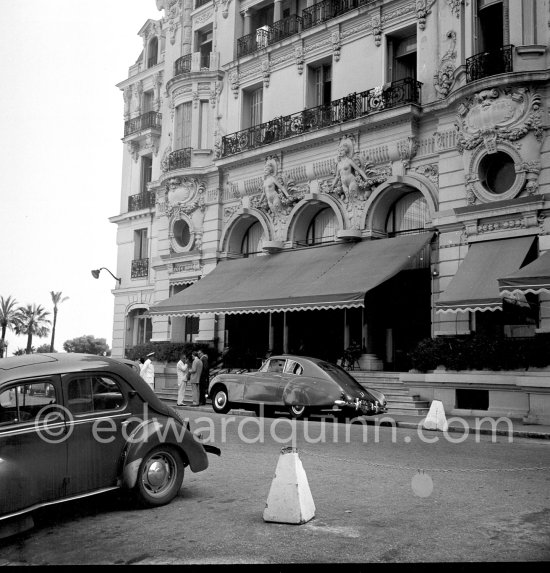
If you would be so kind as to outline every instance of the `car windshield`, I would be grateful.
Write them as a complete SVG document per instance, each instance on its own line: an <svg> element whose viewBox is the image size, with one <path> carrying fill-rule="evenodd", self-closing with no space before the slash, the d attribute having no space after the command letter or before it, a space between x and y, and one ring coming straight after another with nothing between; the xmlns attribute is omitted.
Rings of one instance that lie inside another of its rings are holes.
<svg viewBox="0 0 550 573"><path fill-rule="evenodd" d="M359 390L365 392L365 389L345 370L339 366L325 361L319 361L318 365L321 369L330 374L333 379L341 386L344 391L349 392Z"/></svg>

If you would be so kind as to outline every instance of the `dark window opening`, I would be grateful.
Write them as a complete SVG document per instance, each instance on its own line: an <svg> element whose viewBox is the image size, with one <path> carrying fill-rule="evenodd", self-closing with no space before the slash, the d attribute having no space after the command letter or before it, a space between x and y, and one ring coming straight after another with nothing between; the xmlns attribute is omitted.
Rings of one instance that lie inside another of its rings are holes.
<svg viewBox="0 0 550 573"><path fill-rule="evenodd" d="M189 226L186 221L182 220L177 220L174 225L173 230L174 237L178 245L183 248L188 246L191 239L191 236Z"/></svg>
<svg viewBox="0 0 550 573"><path fill-rule="evenodd" d="M502 2L490 3L486 1L479 1L478 12L478 48L480 52L489 52L498 51L504 44L503 19L503 9Z"/></svg>
<svg viewBox="0 0 550 573"><path fill-rule="evenodd" d="M488 410L489 406L489 390L460 389L456 389L456 409L479 410Z"/></svg>
<svg viewBox="0 0 550 573"><path fill-rule="evenodd" d="M506 192L511 188L515 181L516 177L514 162L510 156L503 152L498 152L486 156L481 160L479 168L479 178L484 188L488 191L495 194L501 194Z"/></svg>

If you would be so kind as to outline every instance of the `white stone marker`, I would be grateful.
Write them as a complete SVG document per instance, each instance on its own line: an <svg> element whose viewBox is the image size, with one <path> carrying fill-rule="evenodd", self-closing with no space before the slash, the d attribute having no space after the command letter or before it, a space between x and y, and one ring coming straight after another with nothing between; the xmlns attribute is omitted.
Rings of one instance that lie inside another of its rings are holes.
<svg viewBox="0 0 550 573"><path fill-rule="evenodd" d="M423 428L428 429L446 431L448 430L448 425L443 405L441 401L437 400L433 400L430 407L429 411L423 423Z"/></svg>
<svg viewBox="0 0 550 573"><path fill-rule="evenodd" d="M263 521L293 524L302 524L307 522L315 516L315 507L306 475L296 448L287 447L282 449L271 486L263 515Z"/></svg>

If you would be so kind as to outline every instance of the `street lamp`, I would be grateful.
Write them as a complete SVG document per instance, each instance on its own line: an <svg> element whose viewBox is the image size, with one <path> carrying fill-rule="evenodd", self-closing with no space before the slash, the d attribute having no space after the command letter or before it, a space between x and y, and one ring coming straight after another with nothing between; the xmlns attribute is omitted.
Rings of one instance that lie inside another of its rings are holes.
<svg viewBox="0 0 550 573"><path fill-rule="evenodd" d="M119 285L121 284L121 278L116 277L110 270L104 267L95 270L91 270L91 272L92 276L96 279L98 279L101 270L106 270L114 279L118 281Z"/></svg>

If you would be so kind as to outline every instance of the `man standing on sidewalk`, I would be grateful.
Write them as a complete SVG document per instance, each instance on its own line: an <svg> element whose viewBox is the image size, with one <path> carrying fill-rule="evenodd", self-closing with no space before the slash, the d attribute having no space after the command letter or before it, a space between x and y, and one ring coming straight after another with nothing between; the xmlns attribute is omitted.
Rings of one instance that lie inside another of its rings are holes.
<svg viewBox="0 0 550 573"><path fill-rule="evenodd" d="M206 353L199 349L198 352L198 356L201 361L203 366L200 381L200 385L199 390L200 394L200 398L199 405L206 405L206 396L208 388L209 382L209 362L208 357Z"/></svg>
<svg viewBox="0 0 550 573"><path fill-rule="evenodd" d="M199 388L203 366L203 364L198 355L197 351L192 351L192 360L191 369L189 370L190 376L189 380L190 380L192 391L192 399L193 401L192 406L197 408L200 404L200 392Z"/></svg>

